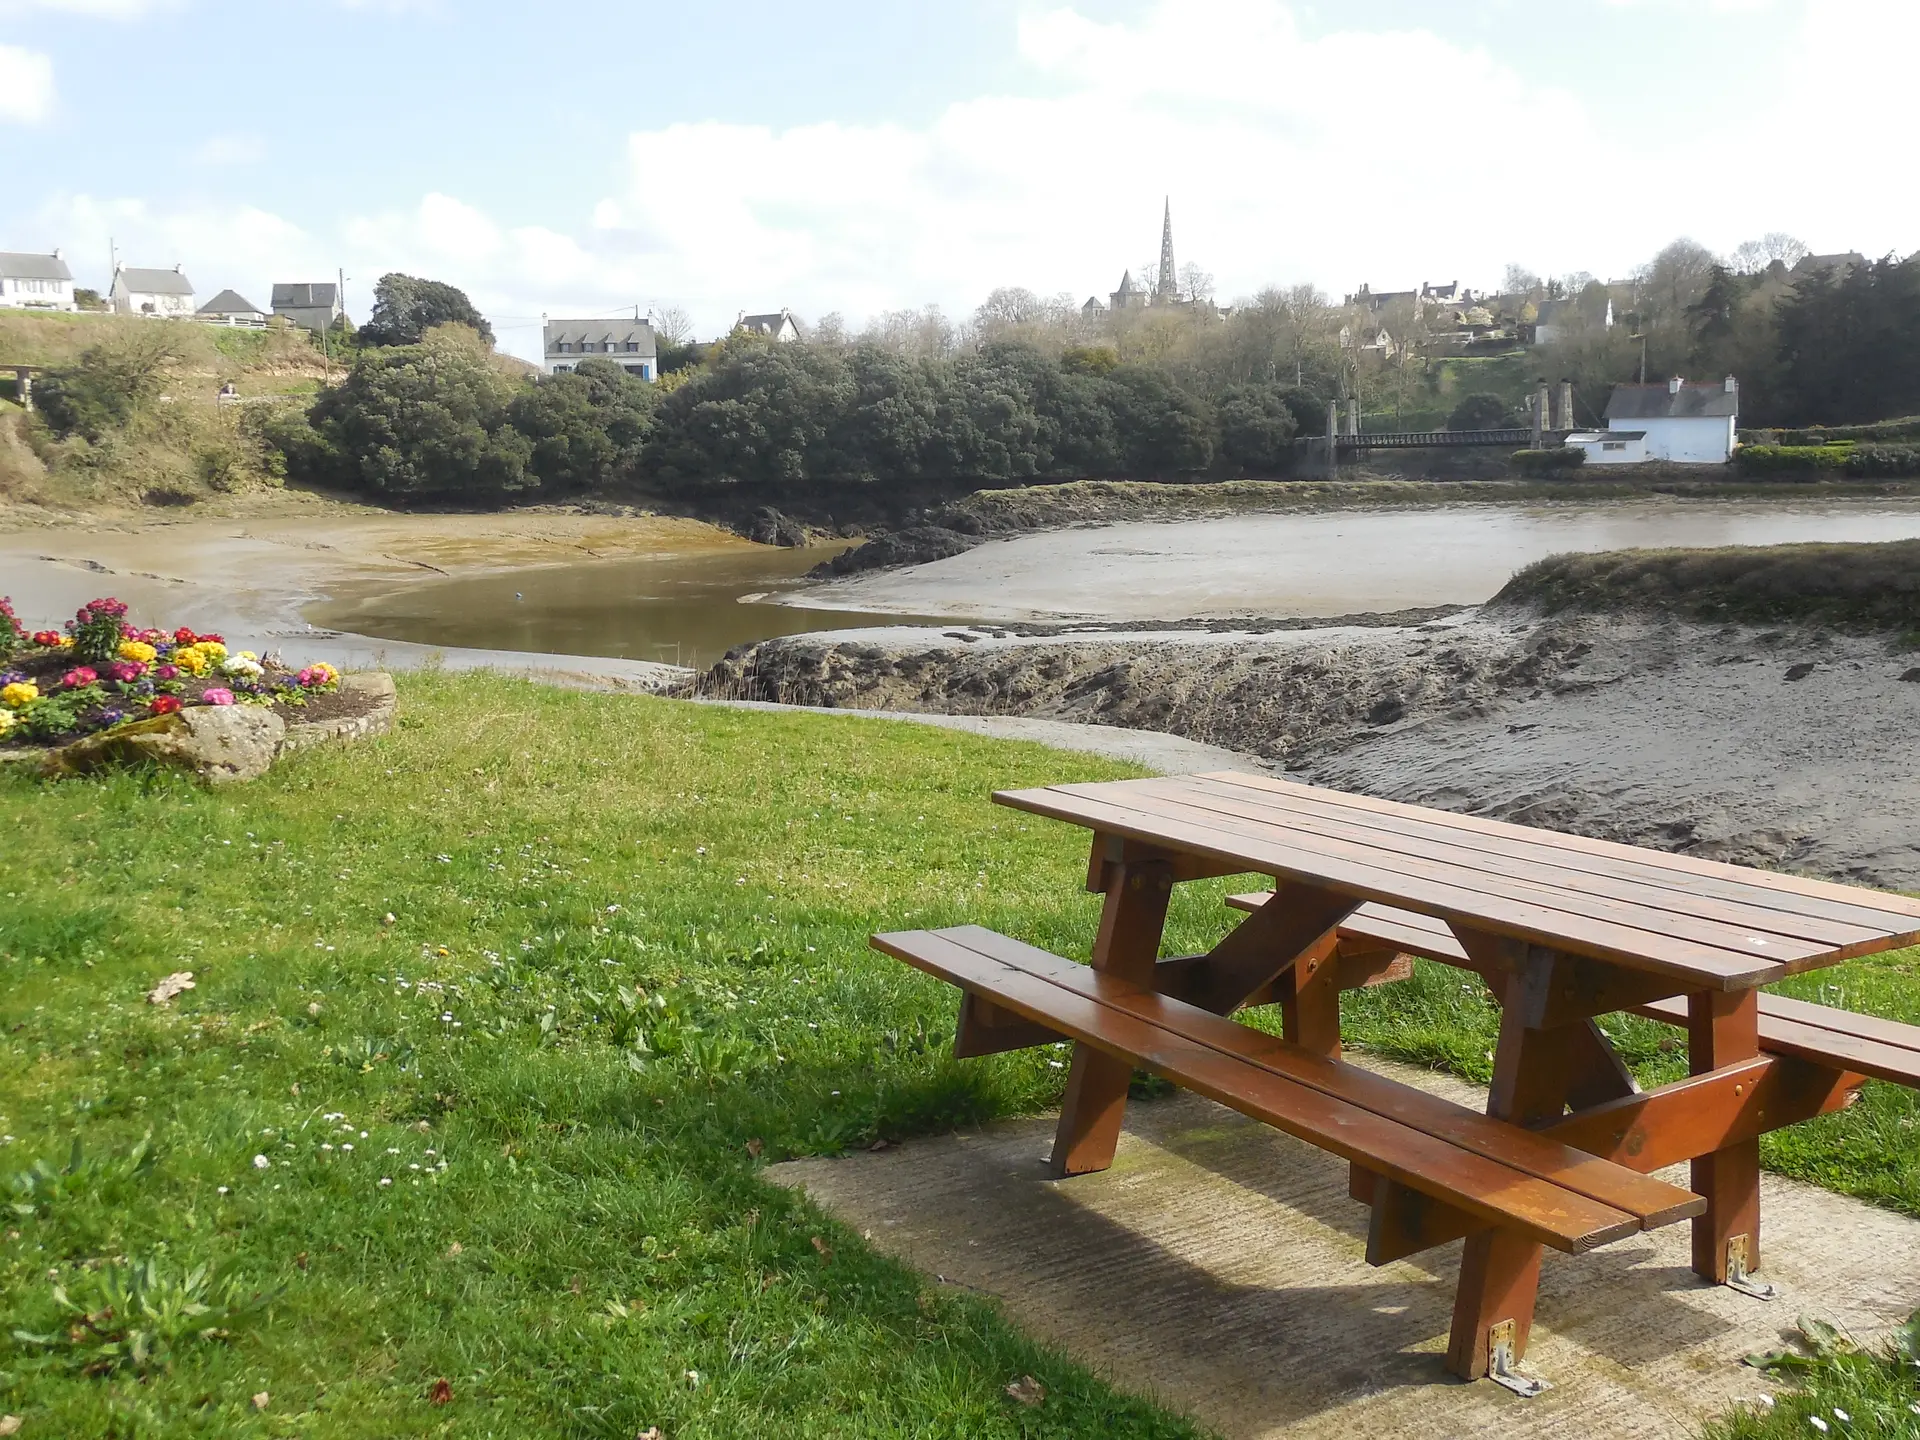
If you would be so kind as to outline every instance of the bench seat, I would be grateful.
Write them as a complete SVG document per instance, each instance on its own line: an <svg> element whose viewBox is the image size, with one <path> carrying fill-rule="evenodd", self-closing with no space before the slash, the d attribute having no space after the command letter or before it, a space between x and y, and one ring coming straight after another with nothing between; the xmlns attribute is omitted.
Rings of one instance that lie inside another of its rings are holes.
<svg viewBox="0 0 1920 1440"><path fill-rule="evenodd" d="M1318 1056L1298 1045L978 927L875 935L873 946L949 983L1057 1039L1068 1039L1132 1063L1462 1212L1483 1225L1572 1254L1704 1212L1705 1200L1685 1190L1347 1063Z"/></svg>
<svg viewBox="0 0 1920 1440"><path fill-rule="evenodd" d="M1759 995L1759 1045L1762 1052L1787 1056L1909 1087L1920 1088L1920 1027L1764 992ZM1467 954L1444 920L1371 902L1359 907L1338 927L1342 943L1368 949L1392 948L1452 965L1469 966ZM1630 1007L1628 1013L1681 1026L1687 1023L1687 1000L1678 997ZM1266 892L1230 896L1227 903L1238 910L1255 911L1269 898Z"/></svg>

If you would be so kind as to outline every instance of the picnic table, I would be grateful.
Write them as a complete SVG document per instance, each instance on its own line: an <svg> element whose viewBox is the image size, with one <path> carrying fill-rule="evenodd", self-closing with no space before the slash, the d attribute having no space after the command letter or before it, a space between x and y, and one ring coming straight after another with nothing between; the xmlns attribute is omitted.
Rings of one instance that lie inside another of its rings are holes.
<svg viewBox="0 0 1920 1440"><path fill-rule="evenodd" d="M1052 1159L1060 1177L1106 1169L1115 1154L1132 1072L1142 1067L1346 1159L1353 1198L1371 1207L1367 1260L1377 1266L1464 1238L1446 1365L1466 1380L1488 1376L1525 1395L1546 1384L1521 1372L1545 1247L1572 1254L1683 1219L1692 1222L1692 1267L1703 1279L1763 1298L1758 1141L1762 1133L1844 1107L1869 1077L1920 1087L1920 1028L1762 993L1761 987L1793 974L1920 941L1920 903L1905 897L1320 789L1262 776L1224 773L999 792L995 802L1093 831L1087 887L1105 897L1088 967L976 926L874 935L874 946L962 988L955 1054L966 1058L1070 1040L1074 1048ZM1501 1008L1485 1115L1341 1060L1340 993L1406 978L1417 955L1479 974ZM1160 957L1172 885L1251 872L1272 877L1274 889L1230 899L1247 917L1206 954ZM1643 1093L1595 1021L1625 1011L1684 1027L1690 1076ZM1229 1019L1237 1009L1278 1004L1281 1038ZM1650 1173L1689 1160L1685 1189Z"/></svg>

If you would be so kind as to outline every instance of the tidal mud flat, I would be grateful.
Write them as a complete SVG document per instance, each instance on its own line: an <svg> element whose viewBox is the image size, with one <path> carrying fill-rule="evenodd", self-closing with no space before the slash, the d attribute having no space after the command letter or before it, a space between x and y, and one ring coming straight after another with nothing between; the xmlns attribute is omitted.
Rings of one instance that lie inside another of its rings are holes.
<svg viewBox="0 0 1920 1440"><path fill-rule="evenodd" d="M1590 614L1556 617L1505 604L1424 618L1373 617L1278 631L1110 631L1067 635L996 628L892 629L768 640L734 653L690 687L702 695L844 708L1029 717L1155 730L1246 753L1311 783L1741 863L1793 869L1895 888L1920 889L1920 658L1890 636L1849 634L1816 626L1714 625L1679 619Z"/></svg>

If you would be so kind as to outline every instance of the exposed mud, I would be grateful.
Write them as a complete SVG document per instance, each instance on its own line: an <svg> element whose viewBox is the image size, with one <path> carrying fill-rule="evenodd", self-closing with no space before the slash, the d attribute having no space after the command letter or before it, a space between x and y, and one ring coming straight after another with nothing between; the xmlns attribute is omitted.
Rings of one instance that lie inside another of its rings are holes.
<svg viewBox="0 0 1920 1440"><path fill-rule="evenodd" d="M1783 867L1893 887L1920 888L1920 666L1891 640L1795 628L1712 627L1676 620L1591 616L1544 619L1529 612L1479 610L1408 626L1339 624L1271 633L1141 632L1064 637L969 629L876 631L771 640L735 653L696 682L703 695L851 708L1018 715L1157 730L1257 756L1317 784L1744 863Z"/></svg>

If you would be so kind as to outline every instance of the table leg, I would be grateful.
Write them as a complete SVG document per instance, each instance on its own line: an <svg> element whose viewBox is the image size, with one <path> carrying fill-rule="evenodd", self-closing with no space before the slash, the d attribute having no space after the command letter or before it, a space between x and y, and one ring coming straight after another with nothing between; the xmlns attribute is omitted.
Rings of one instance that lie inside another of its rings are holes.
<svg viewBox="0 0 1920 1440"><path fill-rule="evenodd" d="M1524 1355L1534 1311L1543 1247L1493 1228L1466 1237L1452 1321L1447 1362L1449 1370L1467 1380L1479 1379L1489 1373L1491 1333L1497 1325L1512 1324L1511 1360L1517 1363ZM1556 1118L1564 1111L1571 1056L1565 1028L1539 1029L1528 1027L1519 999L1525 975L1508 978L1487 1114L1522 1125Z"/></svg>
<svg viewBox="0 0 1920 1440"><path fill-rule="evenodd" d="M1691 1187L1708 1201L1708 1211L1692 1221L1692 1267L1702 1278L1726 1284L1730 1274L1729 1256L1734 1256L1733 1274L1756 1270L1760 1267L1759 1144L1757 1137L1735 1143L1691 1162ZM1752 990L1734 993L1712 992L1689 995L1688 1039L1691 1074L1700 1075L1753 1058L1758 1054L1758 992Z"/></svg>
<svg viewBox="0 0 1920 1440"><path fill-rule="evenodd" d="M1284 1038L1319 1055L1337 1059L1341 1055L1339 966L1336 945L1332 936L1303 955L1275 982L1282 1011Z"/></svg>
<svg viewBox="0 0 1920 1440"><path fill-rule="evenodd" d="M1091 958L1093 969L1151 986L1171 891L1172 871L1164 861L1125 859L1109 867L1101 922ZM1076 1042L1051 1161L1054 1173L1061 1177L1106 1169L1112 1163L1121 1127L1133 1065Z"/></svg>

